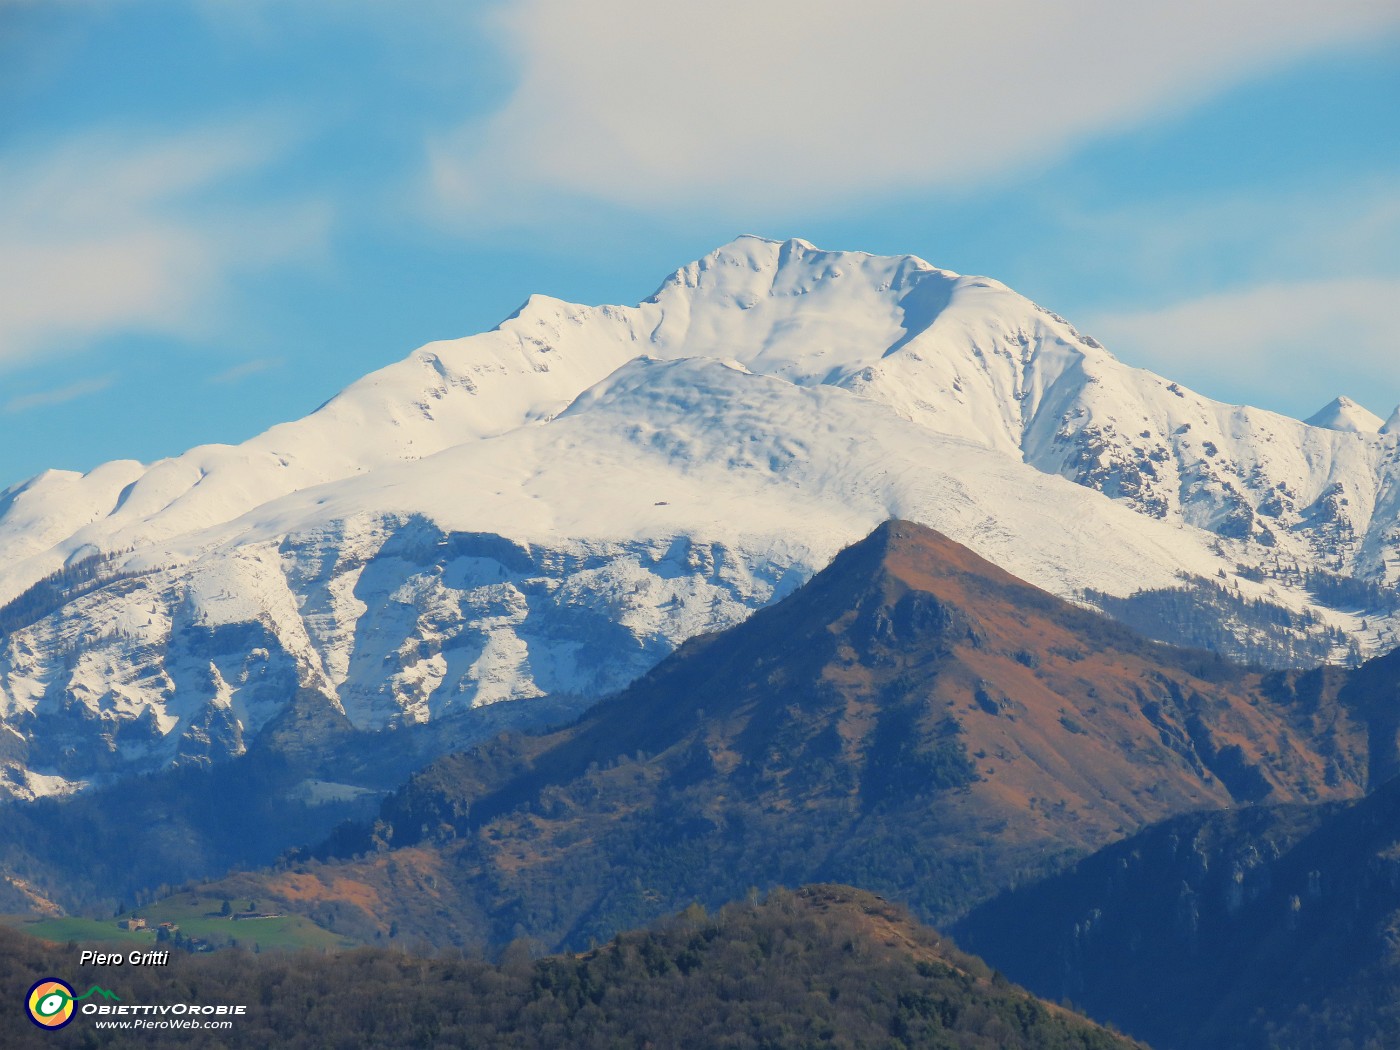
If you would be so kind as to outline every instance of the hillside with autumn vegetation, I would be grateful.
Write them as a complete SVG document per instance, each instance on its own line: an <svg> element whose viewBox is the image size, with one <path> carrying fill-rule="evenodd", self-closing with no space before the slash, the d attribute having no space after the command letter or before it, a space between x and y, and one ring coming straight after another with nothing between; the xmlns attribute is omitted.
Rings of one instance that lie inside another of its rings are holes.
<svg viewBox="0 0 1400 1050"><path fill-rule="evenodd" d="M523 934L550 946L582 948L693 900L715 905L757 887L839 880L893 895L933 922L946 922L1007 886L1047 873L1171 814L1265 802L1308 802L1359 797L1371 776L1367 715L1339 699L1340 682L1325 675L1247 672L1207 654L1169 649L1018 580L930 529L894 521L850 548L796 594L725 633L696 639L627 690L555 734L508 736L433 763L387 799L374 823L347 826L318 849L294 853L274 870L233 875L200 892L273 900L341 935L371 942L394 936L438 944L503 943Z"/></svg>
<svg viewBox="0 0 1400 1050"><path fill-rule="evenodd" d="M712 916L696 905L643 931L625 932L587 953L533 958L524 941L508 946L497 963L448 955L426 957L373 948L342 954L176 956L167 968L76 968L75 952L0 929L0 985L21 988L57 972L77 984L100 981L129 1005L186 1001L247 1004L248 1012L228 1031L104 1031L101 1046L182 1047L378 1048L392 1046L467 1046L483 1048L727 1047L733 1050L811 1047L959 1050L1130 1050L1141 1045L1033 997L883 899L847 886L814 886L727 906ZM56 1037L27 1025L18 1000L0 1006L7 1047L52 1047Z"/></svg>

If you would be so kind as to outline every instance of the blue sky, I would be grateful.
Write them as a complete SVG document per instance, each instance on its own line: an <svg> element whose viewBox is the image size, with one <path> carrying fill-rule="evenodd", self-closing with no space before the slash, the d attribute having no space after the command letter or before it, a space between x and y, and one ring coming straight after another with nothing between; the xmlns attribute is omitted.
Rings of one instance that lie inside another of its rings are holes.
<svg viewBox="0 0 1400 1050"><path fill-rule="evenodd" d="M0 487L49 467L84 470L112 457L151 460L205 442L235 442L312 409L352 380L427 341L488 329L536 291L582 302L637 302L675 268L743 232L804 237L824 247L922 255L941 267L996 276L1097 336L1117 354L1218 398L1305 416L1341 392L1386 417L1400 397L1400 4L1367 0L1317 4L1237 0L1152 6L1096 2L885 0L873 6L819 0L665 6L628 0L398 3L357 0L0 0Z"/></svg>

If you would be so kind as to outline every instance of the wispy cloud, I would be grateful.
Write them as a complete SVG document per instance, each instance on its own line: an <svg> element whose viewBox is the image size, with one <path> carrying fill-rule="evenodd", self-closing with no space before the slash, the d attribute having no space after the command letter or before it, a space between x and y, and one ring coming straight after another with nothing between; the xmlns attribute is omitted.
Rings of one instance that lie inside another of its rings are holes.
<svg viewBox="0 0 1400 1050"><path fill-rule="evenodd" d="M155 138L113 132L81 134L46 149L0 162L0 365L82 345L86 341L125 330L190 335L208 327L229 283L237 274L305 257L320 245L328 220L324 208L303 204L253 204L246 197L216 198L242 176L259 172L269 163L276 136L250 126Z"/></svg>
<svg viewBox="0 0 1400 1050"><path fill-rule="evenodd" d="M551 220L572 196L652 211L677 208L705 213L714 201L733 212L767 215L890 189L952 185L1053 161L1079 141L1188 104L1222 87L1307 52L1393 30L1400 24L1400 7L1375 0L1343 0L1323 6L1295 0L1195 0L1169 5L1082 0L1053 4L1022 0L966 5L928 0L886 0L869 6L835 0L718 1L681 7L616 0L528 0L503 8L496 26L520 61L520 83L509 103L491 118L435 139L430 146L431 186L445 210L469 222Z"/></svg>
<svg viewBox="0 0 1400 1050"><path fill-rule="evenodd" d="M21 395L7 400L3 406L3 411L8 414L15 414L34 409L51 407L69 402L107 389L114 383L114 376L104 376L77 381L62 387Z"/></svg>
<svg viewBox="0 0 1400 1050"><path fill-rule="evenodd" d="M1090 281L1101 275L1097 268L1113 266L1116 278L1132 272L1142 284L1144 299L1189 294L1271 280L1298 280L1400 273L1400 191L1392 180L1357 179L1297 192L1255 190L1112 207L1085 206L1060 212L1061 240L1072 247L1062 262L1080 279Z"/></svg>
<svg viewBox="0 0 1400 1050"><path fill-rule="evenodd" d="M231 367L210 377L208 382L212 384L232 384L281 366L281 359L265 358L243 362Z"/></svg>

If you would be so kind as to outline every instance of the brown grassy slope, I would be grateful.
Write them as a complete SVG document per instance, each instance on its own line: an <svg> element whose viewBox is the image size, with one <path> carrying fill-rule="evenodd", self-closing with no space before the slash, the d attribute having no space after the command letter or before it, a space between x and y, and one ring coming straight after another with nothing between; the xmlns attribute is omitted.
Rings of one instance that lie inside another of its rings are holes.
<svg viewBox="0 0 1400 1050"><path fill-rule="evenodd" d="M364 855L305 872L326 885L324 907L291 890L291 872L262 877L254 895L280 898L347 933L385 936L392 925L431 941L503 940L522 932L551 944L579 944L686 903L741 895L746 886L834 879L880 889L912 902L924 916L943 922L1012 882L1053 868L1170 814L1262 801L1310 801L1358 796L1367 780L1366 725L1335 699L1340 679L1326 674L1258 676L1203 654L1170 650L1029 586L930 529L892 521L847 550L800 591L728 632L692 641L638 682L567 729L541 738L507 738L433 764L387 802L376 831L340 842L339 853ZM430 892L407 894L425 852L435 858ZM372 907L345 890L346 880L372 888Z"/></svg>

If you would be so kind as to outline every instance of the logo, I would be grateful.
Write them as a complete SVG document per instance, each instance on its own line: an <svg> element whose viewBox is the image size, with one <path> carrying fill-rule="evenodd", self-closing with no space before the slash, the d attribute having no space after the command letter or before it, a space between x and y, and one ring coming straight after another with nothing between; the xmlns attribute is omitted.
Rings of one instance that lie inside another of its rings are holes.
<svg viewBox="0 0 1400 1050"><path fill-rule="evenodd" d="M29 991L26 1001L28 1015L33 1023L42 1028L54 1030L64 1027L72 1021L75 1011L75 1002L96 994L106 999L119 1001L118 997L110 991L94 985L81 995L76 995L71 985L57 978L45 978L35 983Z"/></svg>

